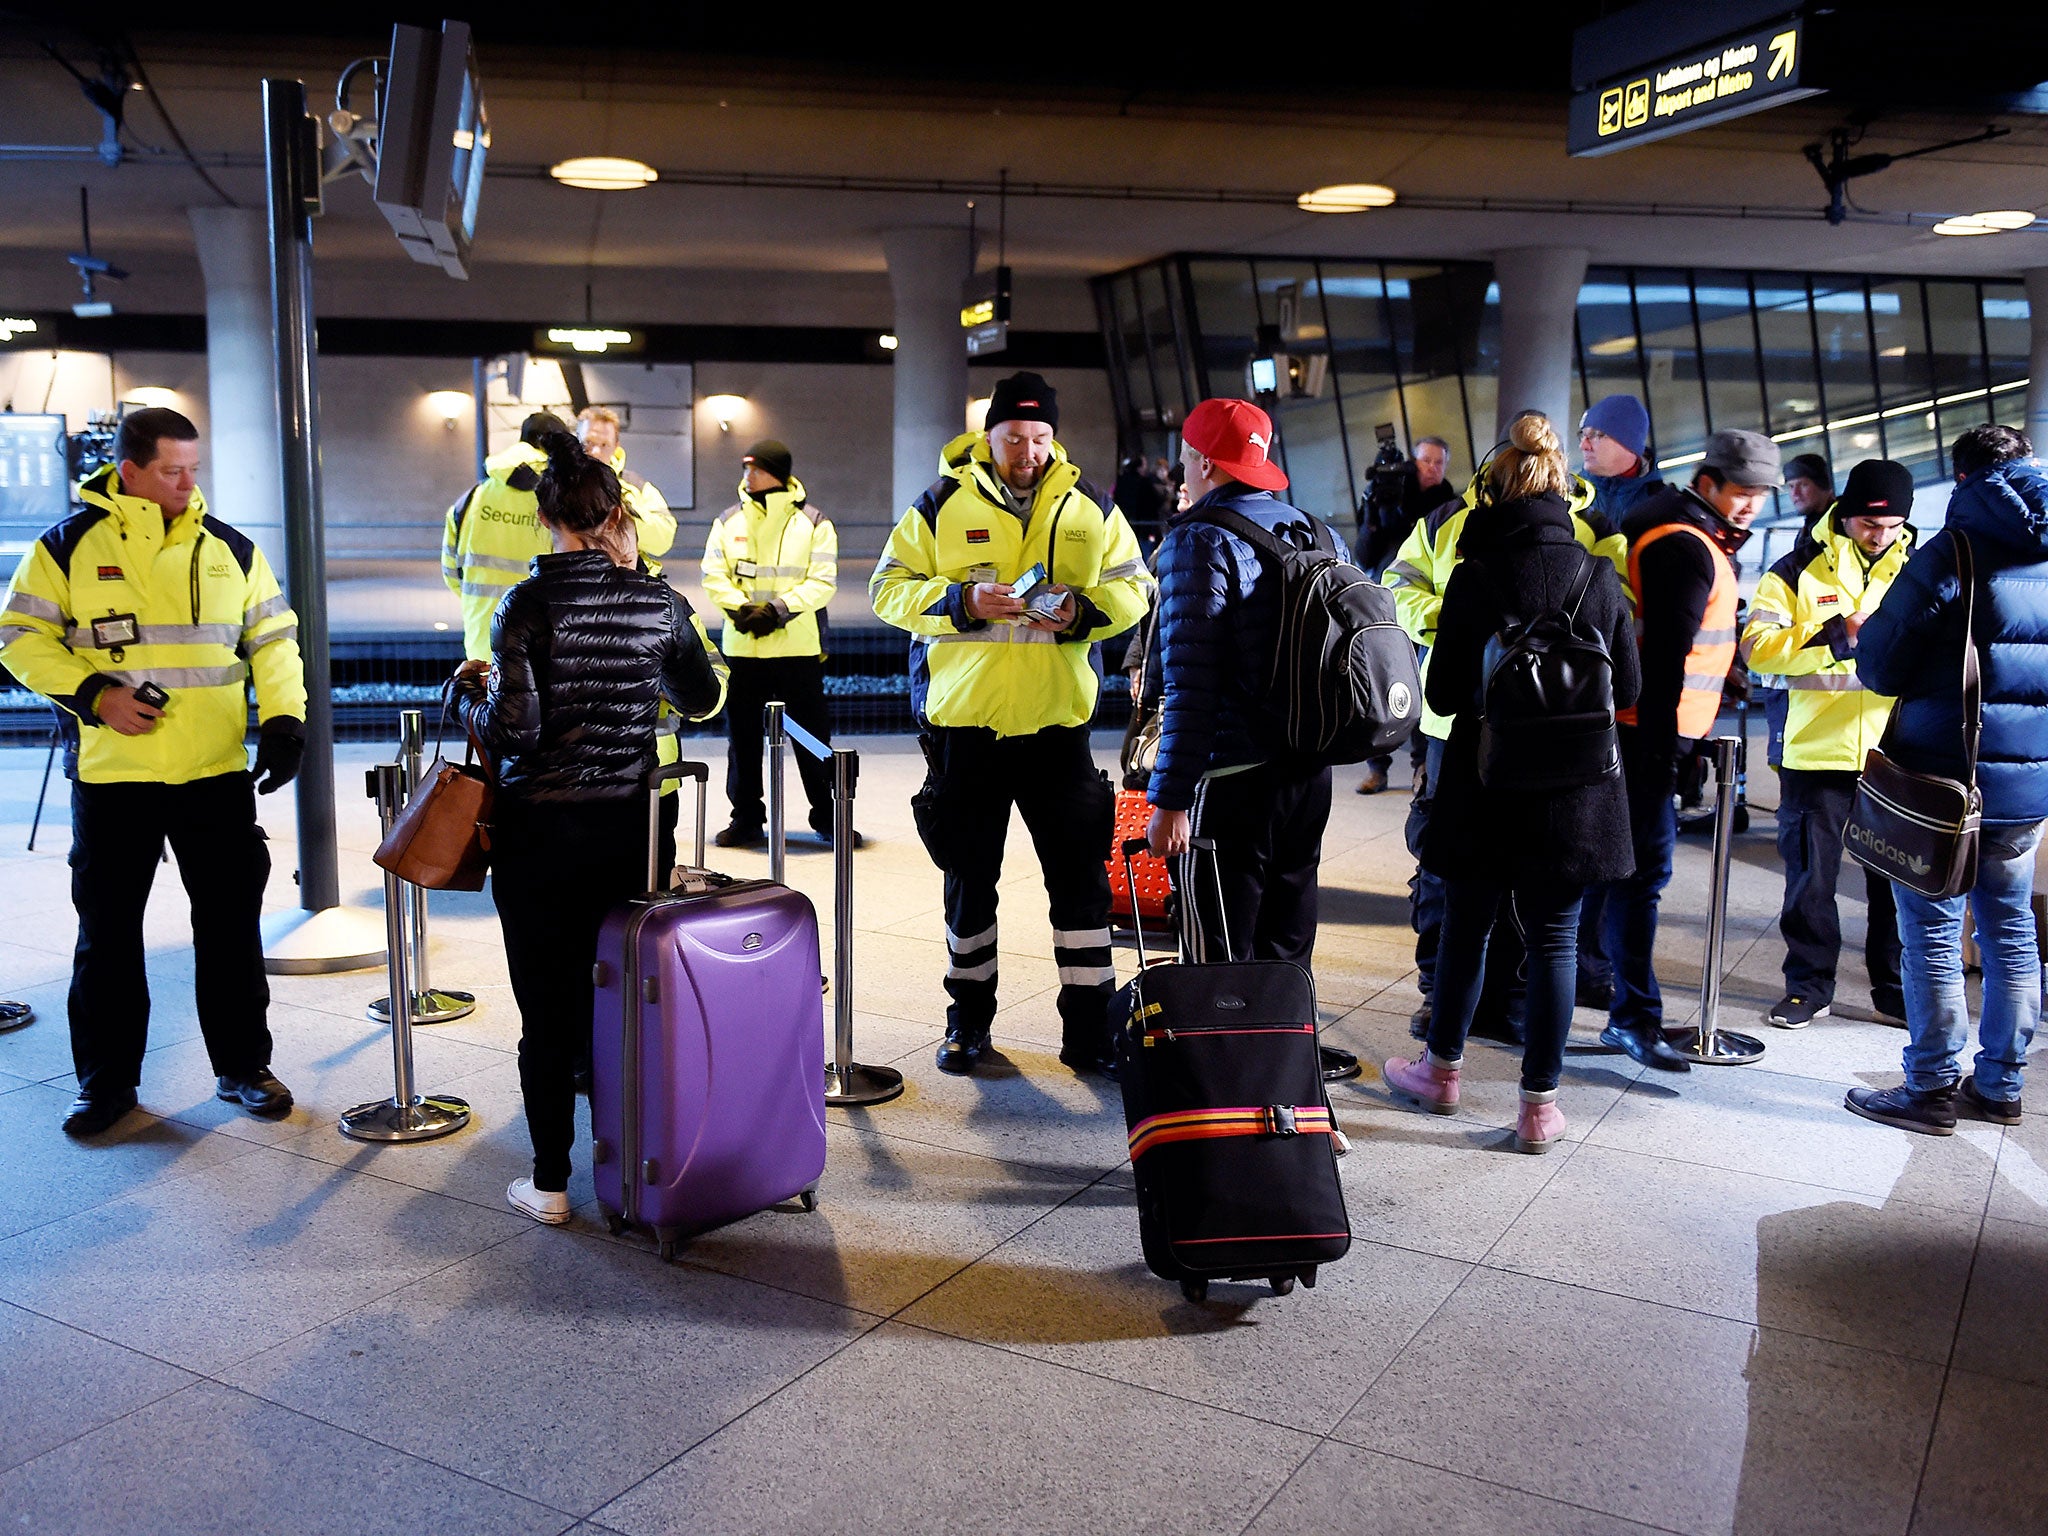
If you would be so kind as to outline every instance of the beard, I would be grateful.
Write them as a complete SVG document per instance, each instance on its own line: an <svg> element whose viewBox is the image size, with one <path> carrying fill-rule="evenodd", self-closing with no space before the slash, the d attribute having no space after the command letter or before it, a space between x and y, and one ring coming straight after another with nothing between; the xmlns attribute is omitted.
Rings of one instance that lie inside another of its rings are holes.
<svg viewBox="0 0 2048 1536"><path fill-rule="evenodd" d="M1044 465L1027 464L1015 467L998 466L998 474L1010 489L1020 494L1034 489L1042 477Z"/></svg>

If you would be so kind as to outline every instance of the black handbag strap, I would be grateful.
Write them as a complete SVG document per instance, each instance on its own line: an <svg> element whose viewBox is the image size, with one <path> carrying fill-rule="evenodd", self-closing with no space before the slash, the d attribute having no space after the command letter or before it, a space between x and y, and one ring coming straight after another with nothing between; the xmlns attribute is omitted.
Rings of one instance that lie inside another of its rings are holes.
<svg viewBox="0 0 2048 1536"><path fill-rule="evenodd" d="M1957 572L1963 595L1965 624L1962 663L1962 724L1966 762L1966 782L1974 791L1982 725L1981 666L1974 624L1974 601L1975 587L1972 548L1966 536L1958 530L1949 529L1954 548Z"/></svg>

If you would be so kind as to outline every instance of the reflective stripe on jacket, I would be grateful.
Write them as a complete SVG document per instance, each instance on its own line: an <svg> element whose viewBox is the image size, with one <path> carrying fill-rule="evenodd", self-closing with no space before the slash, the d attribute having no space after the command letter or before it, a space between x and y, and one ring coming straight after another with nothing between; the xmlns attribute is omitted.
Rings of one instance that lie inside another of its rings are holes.
<svg viewBox="0 0 2048 1536"><path fill-rule="evenodd" d="M1782 757L1785 768L1810 771L1861 771L1869 749L1878 745L1893 701L1863 688L1844 620L1851 612L1874 612L1913 550L1913 531L1909 528L1874 562L1829 518L1796 543L1760 580L1740 643L1752 671L1771 676L1790 691Z"/></svg>
<svg viewBox="0 0 2048 1536"><path fill-rule="evenodd" d="M1050 726L1086 724L1094 714L1100 685L1091 643L1128 629L1145 615L1152 580L1131 529L1108 492L1087 481L1056 442L1024 519L1011 511L993 466L985 433L967 433L948 444L941 456L942 477L898 520L870 582L870 601L882 620L910 632L912 703L920 722L942 727L986 727L1001 736L1026 735ZM965 587L980 582L1009 583L1042 562L1052 582L1073 591L1077 613L1072 627L1061 633L975 619L964 610Z"/></svg>
<svg viewBox="0 0 2048 1536"><path fill-rule="evenodd" d="M728 657L818 656L824 654L824 612L836 590L838 545L834 524L809 502L801 481L792 477L787 486L756 495L740 485L740 499L710 525L701 568L703 590L708 600L726 614L719 645ZM744 604L770 602L790 616L787 623L763 637L748 636L730 618Z"/></svg>
<svg viewBox="0 0 2048 1536"><path fill-rule="evenodd" d="M1704 617L1686 657L1677 715L1678 734L1695 739L1709 735L1720 708L1725 682L1736 656L1737 577L1731 562L1708 533L1688 522L1669 522L1649 529L1629 549L1629 577L1631 590L1641 591L1641 558L1643 551L1663 538L1682 532L1700 541L1712 561L1713 579ZM1638 710L1633 707L1618 712L1618 720L1631 726L1638 724Z"/></svg>
<svg viewBox="0 0 2048 1536"><path fill-rule="evenodd" d="M86 783L141 782L184 783L247 768L248 684L253 676L260 719L305 718L306 694L295 616L261 550L245 535L206 513L201 494L167 527L158 504L124 492L116 467L108 466L80 485L84 509L43 533L18 565L0 612L0 662L26 686L66 708L82 722L75 776ZM131 686L153 681L172 695L159 724L141 736L126 736L99 724L92 703L110 682ZM95 620L133 617L134 639L118 645Z"/></svg>

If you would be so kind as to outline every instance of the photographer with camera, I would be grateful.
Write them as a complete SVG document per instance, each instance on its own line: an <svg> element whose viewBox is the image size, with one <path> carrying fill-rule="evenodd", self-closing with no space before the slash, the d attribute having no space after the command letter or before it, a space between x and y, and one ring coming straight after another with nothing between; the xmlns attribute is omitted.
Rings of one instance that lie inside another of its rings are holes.
<svg viewBox="0 0 2048 1536"><path fill-rule="evenodd" d="M1448 480L1449 445L1442 437L1426 436L1415 442L1413 459L1402 459L1390 423L1379 427L1380 454L1368 471L1368 490L1360 506L1360 533L1357 551L1359 568L1379 580L1417 523L1444 504L1456 500L1457 492ZM1357 793L1372 795L1385 790L1392 764L1391 753L1369 759ZM1428 742L1419 731L1410 742L1411 764L1419 773Z"/></svg>

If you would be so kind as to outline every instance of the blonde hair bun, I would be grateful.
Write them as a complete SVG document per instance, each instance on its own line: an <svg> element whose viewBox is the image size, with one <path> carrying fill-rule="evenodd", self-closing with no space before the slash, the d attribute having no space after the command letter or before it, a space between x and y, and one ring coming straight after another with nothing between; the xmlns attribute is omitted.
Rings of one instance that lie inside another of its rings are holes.
<svg viewBox="0 0 2048 1536"><path fill-rule="evenodd" d="M1523 499L1543 493L1566 494L1570 478L1563 449L1553 423L1540 413L1530 412L1516 418L1509 426L1508 443L1496 451L1489 464L1487 479L1493 500L1500 502Z"/></svg>
<svg viewBox="0 0 2048 1536"><path fill-rule="evenodd" d="M1509 438L1512 445L1525 454L1544 455L1562 452L1562 445L1554 427L1547 417L1540 414L1528 414L1518 418L1511 424Z"/></svg>

